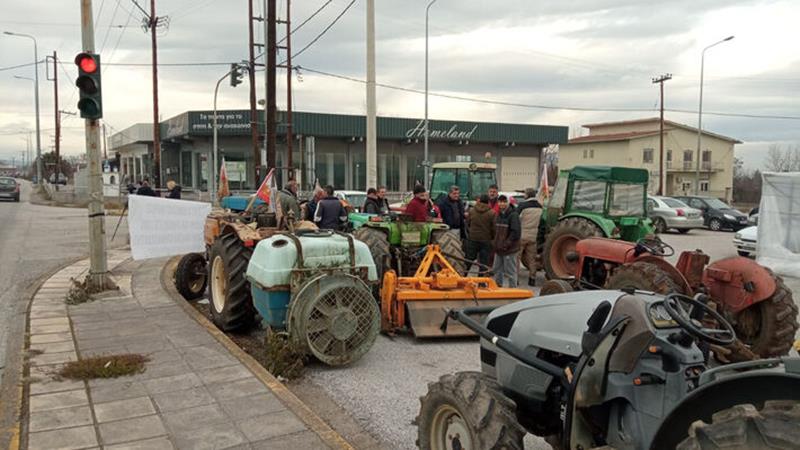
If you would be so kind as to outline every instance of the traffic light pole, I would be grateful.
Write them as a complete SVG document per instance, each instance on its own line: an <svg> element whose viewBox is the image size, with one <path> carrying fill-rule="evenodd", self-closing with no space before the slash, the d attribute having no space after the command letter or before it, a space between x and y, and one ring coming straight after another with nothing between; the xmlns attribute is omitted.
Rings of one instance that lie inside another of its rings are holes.
<svg viewBox="0 0 800 450"><path fill-rule="evenodd" d="M86 149L89 172L88 182L90 202L88 206L90 266L88 280L89 286L96 291L101 291L111 287L107 276L106 241L105 230L101 167L100 154L100 130L96 119L85 119L85 131ZM84 52L93 53L95 48L93 23L92 0L81 0L81 19L82 45Z"/></svg>

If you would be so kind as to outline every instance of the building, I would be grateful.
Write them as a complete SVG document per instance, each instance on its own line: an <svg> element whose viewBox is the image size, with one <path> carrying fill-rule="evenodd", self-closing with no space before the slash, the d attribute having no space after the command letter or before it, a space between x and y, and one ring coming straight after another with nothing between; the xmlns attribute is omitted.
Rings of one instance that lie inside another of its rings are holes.
<svg viewBox="0 0 800 450"><path fill-rule="evenodd" d="M11 177L15 176L19 172L18 168L14 166L0 165L0 176L4 176Z"/></svg>
<svg viewBox="0 0 800 450"><path fill-rule="evenodd" d="M539 169L543 149L552 144L567 142L568 127L562 126L430 120L429 149L431 162L462 161L490 161L498 163L498 182L505 191L538 185ZM339 189L366 190L365 148L366 122L364 116L305 112L293 112L294 141L292 160L305 189L318 178L322 185L330 184ZM186 188L207 190L212 147L212 125L213 115L211 111L187 111L160 124L162 141L162 180L174 180ZM377 160L378 184L387 186L390 191L409 191L423 176L423 149L424 123L421 119L377 117ZM255 189L249 110L218 111L217 121L220 159L224 156L231 189ZM152 125L136 124L110 137L109 154L119 154L121 175L129 180L142 179L152 173ZM285 114L278 112L277 166L287 166Z"/></svg>
<svg viewBox="0 0 800 450"><path fill-rule="evenodd" d="M657 193L659 183L659 117L635 120L590 124L582 126L590 131L588 135L570 139L568 143L559 146L559 169L565 169L580 165L608 165L647 168L650 172L650 193ZM697 128L671 121L664 120L664 145L666 182L665 195L693 194L696 177L697 151ZM734 146L742 141L703 130L701 144L702 150L699 187L701 194L716 197L730 201L732 197Z"/></svg>

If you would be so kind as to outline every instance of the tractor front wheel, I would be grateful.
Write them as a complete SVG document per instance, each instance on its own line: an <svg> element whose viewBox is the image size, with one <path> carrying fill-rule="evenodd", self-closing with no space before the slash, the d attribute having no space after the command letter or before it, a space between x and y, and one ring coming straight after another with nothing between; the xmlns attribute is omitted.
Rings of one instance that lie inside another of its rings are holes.
<svg viewBox="0 0 800 450"><path fill-rule="evenodd" d="M453 375L443 375L438 382L428 384L428 394L421 398L420 412L415 421L418 428L418 437L417 444L420 450L489 449L522 450L524 431L517 421L514 402L504 395L496 382L484 374L476 372L460 372Z"/></svg>
<svg viewBox="0 0 800 450"><path fill-rule="evenodd" d="M245 277L252 250L244 245L235 233L229 233L218 237L211 246L209 253L209 301L212 320L216 326L224 331L229 331L246 327L252 324L255 314L251 298L250 286Z"/></svg>
<svg viewBox="0 0 800 450"><path fill-rule="evenodd" d="M674 292L684 294L683 289L671 278L669 274L655 264L641 261L622 265L616 268L608 279L605 287L611 289L624 289L629 288L640 290L653 292L664 295Z"/></svg>
<svg viewBox="0 0 800 450"><path fill-rule="evenodd" d="M437 244L447 260L460 275L464 275L466 271L465 255L458 231L448 230L437 230L432 232L430 243Z"/></svg>
<svg viewBox="0 0 800 450"><path fill-rule="evenodd" d="M551 280L547 280L543 285L539 293L540 296L550 295L557 294L566 293L574 291L573 287L568 281L564 280L556 279Z"/></svg>
<svg viewBox="0 0 800 450"><path fill-rule="evenodd" d="M588 237L603 237L603 231L589 220L578 217L570 217L559 222L546 238L544 248L544 268L548 279L566 278L575 274L577 270L577 259L573 259L577 242Z"/></svg>
<svg viewBox="0 0 800 450"><path fill-rule="evenodd" d="M800 402L789 400L766 401L761 410L750 404L737 405L713 414L711 424L698 421L692 424L687 437L678 445L677 450L757 450L797 448L800 437L800 429L797 425L800 421Z"/></svg>
<svg viewBox="0 0 800 450"><path fill-rule="evenodd" d="M383 273L391 268L391 249L387 233L381 230L367 226L363 226L353 231L353 236L357 239L363 242L369 247L376 269L379 282L373 288L373 296L380 302L380 289L383 279Z"/></svg>
<svg viewBox="0 0 800 450"><path fill-rule="evenodd" d="M792 292L786 286L781 277L775 275L770 272L775 280L776 288L772 296L745 309L738 314L733 321L737 337L749 347L751 351L763 358L777 357L786 355L791 348L798 325L797 319L798 309L792 297Z"/></svg>
<svg viewBox="0 0 800 450"><path fill-rule="evenodd" d="M206 260L204 255L199 253L191 253L184 255L179 261L175 273L175 283L177 291L187 300L194 300L201 297L205 291L207 284L207 278Z"/></svg>

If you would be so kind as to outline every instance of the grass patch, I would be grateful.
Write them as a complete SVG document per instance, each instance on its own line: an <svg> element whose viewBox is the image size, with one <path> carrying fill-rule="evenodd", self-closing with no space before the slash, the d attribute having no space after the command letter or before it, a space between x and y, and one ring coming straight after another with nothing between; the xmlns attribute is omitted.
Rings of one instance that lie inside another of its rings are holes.
<svg viewBox="0 0 800 450"><path fill-rule="evenodd" d="M289 380L298 378L303 375L305 364L307 357L302 346L288 338L285 333L277 333L267 329L264 345L264 357L261 362L269 372L275 376L284 378Z"/></svg>
<svg viewBox="0 0 800 450"><path fill-rule="evenodd" d="M87 276L83 281L79 281L73 278L69 280L73 283L66 296L65 301L67 305L77 305L92 301L92 295L103 291L97 290L91 287Z"/></svg>
<svg viewBox="0 0 800 450"><path fill-rule="evenodd" d="M141 373L145 371L145 363L151 359L145 355L137 354L119 354L117 355L108 355L96 356L83 359L65 364L58 374L59 377L80 380L84 380L102 378L113 378Z"/></svg>

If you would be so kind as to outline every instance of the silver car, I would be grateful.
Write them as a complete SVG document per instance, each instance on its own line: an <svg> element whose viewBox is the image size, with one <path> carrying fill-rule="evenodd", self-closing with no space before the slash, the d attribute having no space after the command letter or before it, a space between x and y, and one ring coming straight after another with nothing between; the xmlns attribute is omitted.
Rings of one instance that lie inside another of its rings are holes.
<svg viewBox="0 0 800 450"><path fill-rule="evenodd" d="M703 222L702 211L688 206L679 200L669 197L648 196L647 203L649 216L653 222L656 232L660 234L665 232L669 229L675 229L681 233L687 233L689 230L703 227Z"/></svg>

